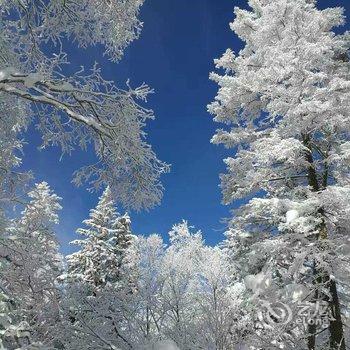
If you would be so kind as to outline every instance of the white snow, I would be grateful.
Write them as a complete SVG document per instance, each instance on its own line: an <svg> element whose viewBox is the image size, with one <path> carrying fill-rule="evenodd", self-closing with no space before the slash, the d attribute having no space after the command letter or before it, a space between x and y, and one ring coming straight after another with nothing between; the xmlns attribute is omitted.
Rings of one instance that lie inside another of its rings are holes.
<svg viewBox="0 0 350 350"><path fill-rule="evenodd" d="M253 291L254 292L262 291L266 289L270 286L271 282L270 278L264 274L263 273L259 273L256 275L250 275L246 276L244 281L247 288Z"/></svg>
<svg viewBox="0 0 350 350"><path fill-rule="evenodd" d="M306 287L300 284L289 284L283 289L285 289L285 293L287 297L291 298L295 301L300 301L304 299L310 292Z"/></svg>
<svg viewBox="0 0 350 350"><path fill-rule="evenodd" d="M24 83L24 84L27 88L31 88L39 81L44 80L44 77L39 73L31 73L25 78Z"/></svg>
<svg viewBox="0 0 350 350"><path fill-rule="evenodd" d="M16 70L12 67L7 67L0 70L0 81L3 80L7 79L9 76L16 73Z"/></svg>
<svg viewBox="0 0 350 350"><path fill-rule="evenodd" d="M180 349L173 341L169 340L163 340L165 341L160 341L155 344L152 348L152 350L180 350Z"/></svg>
<svg viewBox="0 0 350 350"><path fill-rule="evenodd" d="M293 222L295 220L299 217L299 212L297 210L293 209L288 211L287 210L286 217L286 222L289 223Z"/></svg>

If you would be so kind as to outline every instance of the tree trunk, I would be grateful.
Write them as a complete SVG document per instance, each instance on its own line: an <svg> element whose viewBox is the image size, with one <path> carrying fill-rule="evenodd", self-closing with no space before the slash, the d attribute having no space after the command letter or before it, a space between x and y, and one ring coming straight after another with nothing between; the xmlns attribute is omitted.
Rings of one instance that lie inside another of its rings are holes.
<svg viewBox="0 0 350 350"><path fill-rule="evenodd" d="M314 324L309 324L308 327L308 350L315 350L315 344L316 336L315 338L316 329L316 325Z"/></svg>
<svg viewBox="0 0 350 350"><path fill-rule="evenodd" d="M333 350L337 349L338 350L346 350L344 335L343 326L341 315L340 303L339 299L338 294L336 283L334 279L330 278L329 283L330 292L332 299L330 302L330 307L332 314L332 318L330 321L330 328L329 326L330 334L330 349Z"/></svg>
<svg viewBox="0 0 350 350"><path fill-rule="evenodd" d="M316 283L325 283L329 289L331 297L331 301L325 295L324 300L328 301L332 316L330 320L329 330L330 334L329 342L330 350L346 350L344 335L343 324L341 316L341 311L336 282L333 278L330 277L328 273L317 271L315 265L313 273L316 278L317 272L321 275L315 279ZM320 187L315 166L312 152L312 148L309 135L303 135L303 143L309 151L305 154L305 158L309 164L308 173L308 183L314 192L317 192L327 187L327 180L326 175L328 178L328 168L325 169L322 186L323 188ZM316 326L308 325L308 350L315 350L316 336ZM319 233L317 239L321 240L329 238L325 221L323 221L320 226ZM319 212L324 218L324 212L322 208L320 208ZM315 296L319 297L317 289Z"/></svg>
<svg viewBox="0 0 350 350"><path fill-rule="evenodd" d="M317 329L316 322L312 323L314 324L308 324L308 350L315 350L316 342L316 333ZM317 275L316 265L314 260L313 267L313 281L314 285L318 285L320 282L320 276ZM319 298L319 293L317 288L316 288L313 302L316 302Z"/></svg>

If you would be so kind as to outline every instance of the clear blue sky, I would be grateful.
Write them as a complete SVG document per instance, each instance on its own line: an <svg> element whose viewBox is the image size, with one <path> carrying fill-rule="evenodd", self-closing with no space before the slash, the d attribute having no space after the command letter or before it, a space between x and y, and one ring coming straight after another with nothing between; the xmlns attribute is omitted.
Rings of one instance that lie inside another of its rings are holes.
<svg viewBox="0 0 350 350"><path fill-rule="evenodd" d="M122 85L129 77L133 86L145 82L155 89L155 94L150 97L147 106L155 111L156 119L148 124L148 139L161 160L172 164L172 173L162 176L165 189L162 204L149 212L136 213L131 212L133 231L138 234L160 233L165 237L173 224L185 219L197 228L202 230L207 243L214 244L222 240L226 225L221 220L229 215L230 207L222 206L219 186L219 173L225 170L222 159L231 153L222 147L211 145L209 141L218 125L213 122L211 117L206 111L206 105L212 101L217 91L217 86L208 80L209 72L214 69L213 59L219 57L229 47L238 52L242 44L229 29L229 23L233 18L234 6L247 7L245 0L146 0L141 12L141 19L145 24L140 38L128 48L122 61L118 64L111 63L102 56L100 48L90 48L86 50L78 50L71 47L69 51L72 71L82 64L89 66L95 61L101 64L106 78L115 80L118 85ZM71 182L73 171L90 161L93 155L79 150L59 161L61 151L50 148L44 151L36 150L41 140L32 128L26 136L28 143L25 149L25 159L24 166L34 171L36 181L46 180L59 196L63 197L61 217L61 222L57 230L63 253L71 252L74 248L67 243L76 238L75 230L81 226L81 221L87 217L90 209L96 205L98 194L91 194L83 187L78 189ZM350 7L349 0L319 0L319 7L342 6L346 8L346 14L350 17Z"/></svg>

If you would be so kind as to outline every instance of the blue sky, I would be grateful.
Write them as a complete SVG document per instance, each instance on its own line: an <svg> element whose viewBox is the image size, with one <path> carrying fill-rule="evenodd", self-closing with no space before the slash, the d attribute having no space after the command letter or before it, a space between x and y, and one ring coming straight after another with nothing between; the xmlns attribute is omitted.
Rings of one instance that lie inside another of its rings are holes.
<svg viewBox="0 0 350 350"><path fill-rule="evenodd" d="M160 233L165 237L173 224L185 219L197 228L202 230L207 243L214 244L222 240L226 225L221 220L229 215L229 211L232 207L222 206L219 185L219 173L225 171L222 159L233 153L220 147L210 144L210 139L218 125L214 123L205 106L212 101L217 91L217 86L208 79L209 72L214 69L213 59L219 57L229 47L238 52L242 44L229 29L229 23L233 18L233 10L235 6L246 7L246 1L222 0L146 0L141 12L141 19L144 23L142 34L126 51L123 59L119 64L112 63L103 57L99 48L80 50L70 46L69 53L72 71L82 64L89 66L95 61L99 62L107 79L113 79L121 87L129 77L133 87L145 82L156 91L149 99L147 107L152 108L157 118L147 126L148 139L161 160L168 162L172 165L171 173L163 176L165 190L162 204L148 212L137 213L131 212L133 231L138 234ZM28 143L25 149L25 167L34 171L36 181L46 180L62 199L61 222L57 230L63 253L67 253L75 249L67 244L76 237L75 230L81 226L81 221L87 217L90 209L96 205L98 194L90 194L84 187L76 188L71 182L73 171L91 160L94 155L77 150L70 156L66 156L60 161L60 150L53 148L42 151L36 150L40 143L39 136L32 127L25 137ZM350 7L349 0L319 0L319 7L342 6L346 8L346 14L350 17Z"/></svg>

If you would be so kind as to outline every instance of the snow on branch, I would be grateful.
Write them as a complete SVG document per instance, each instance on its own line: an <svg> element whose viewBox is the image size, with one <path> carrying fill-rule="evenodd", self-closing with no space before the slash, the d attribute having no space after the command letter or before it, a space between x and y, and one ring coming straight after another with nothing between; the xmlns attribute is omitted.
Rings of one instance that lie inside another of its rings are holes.
<svg viewBox="0 0 350 350"><path fill-rule="evenodd" d="M0 91L30 101L35 105L40 121L39 127L43 134L44 146L52 144L59 144L65 152L71 152L77 142L84 150L91 142L94 146L98 160L96 164L84 168L76 172L75 182L80 185L84 179L90 181L93 187L109 184L120 196L119 200L136 208L148 207L158 203L161 197L162 187L159 181L159 176L168 170L168 166L157 159L154 153L144 140L145 134L142 129L145 125L146 119L153 119L153 112L139 105L138 100L145 101L148 94L153 91L145 84L133 90L128 82L126 90L117 89L112 82L106 81L102 78L99 68L95 65L90 74L80 71L70 78L48 79L38 73L24 74L11 69L3 70L0 75Z"/></svg>

